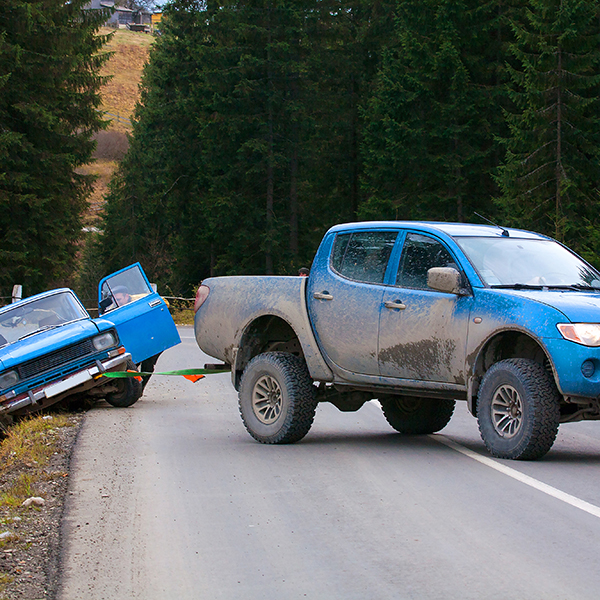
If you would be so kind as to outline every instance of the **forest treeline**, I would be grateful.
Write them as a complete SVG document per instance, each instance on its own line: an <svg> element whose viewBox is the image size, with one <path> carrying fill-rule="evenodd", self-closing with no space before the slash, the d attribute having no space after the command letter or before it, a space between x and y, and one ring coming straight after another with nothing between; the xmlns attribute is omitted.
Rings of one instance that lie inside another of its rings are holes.
<svg viewBox="0 0 600 600"><path fill-rule="evenodd" d="M13 284L22 284L27 295L44 290L49 286L67 283L73 279L82 226L82 218L93 183L93 178L79 173L77 169L91 161L95 145L92 136L106 125L98 109L101 102L100 91L105 79L98 74L109 55L101 51L108 38L97 34L109 11L83 11L88 0L0 0L0 296L10 298Z"/></svg>
<svg viewBox="0 0 600 600"><path fill-rule="evenodd" d="M139 260L153 281L176 294L192 294L194 286L209 274L295 274L300 266L309 266L324 231L332 224L359 219L416 219L482 222L475 212L499 224L536 230L560 239L598 265L600 244L596 215L600 201L600 0L221 0L173 0L164 7L161 29L145 71L129 150L111 184L100 234L85 247L83 272L108 271Z"/></svg>
<svg viewBox="0 0 600 600"><path fill-rule="evenodd" d="M503 225L534 229L562 240L596 263L600 245L596 216L600 199L600 3L587 0L338 0L294 0L220 1L175 0L165 8L162 31L145 72L130 150L112 186L105 216L104 252L108 263L115 267L139 259L156 278L182 294L209 274L296 273L298 266L308 266L324 231L334 223L359 219L419 219L482 222L475 212Z"/></svg>

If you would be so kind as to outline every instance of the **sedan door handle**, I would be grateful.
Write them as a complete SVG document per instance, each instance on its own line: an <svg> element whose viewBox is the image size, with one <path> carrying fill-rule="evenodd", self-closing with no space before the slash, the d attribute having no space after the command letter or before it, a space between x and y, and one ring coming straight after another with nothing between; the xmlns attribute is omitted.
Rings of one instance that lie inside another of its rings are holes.
<svg viewBox="0 0 600 600"><path fill-rule="evenodd" d="M318 292L314 293L313 296L315 299L324 300L333 300L333 296L327 291L324 291L320 293Z"/></svg>
<svg viewBox="0 0 600 600"><path fill-rule="evenodd" d="M406 307L405 303L404 305L400 300L396 300L394 301L386 301L384 302L384 306L389 309L391 309L404 310Z"/></svg>

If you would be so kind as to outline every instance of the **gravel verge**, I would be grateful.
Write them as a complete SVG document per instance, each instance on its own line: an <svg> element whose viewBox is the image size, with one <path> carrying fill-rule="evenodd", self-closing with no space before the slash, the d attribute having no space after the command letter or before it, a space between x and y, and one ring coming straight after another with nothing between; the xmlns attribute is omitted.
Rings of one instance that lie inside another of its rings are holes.
<svg viewBox="0 0 600 600"><path fill-rule="evenodd" d="M64 504L69 484L69 466L72 453L85 414L68 414L69 425L55 429L57 449L44 469L42 480L35 484L35 494L44 500L43 505L13 508L0 507L0 574L0 600L29 600L52 599L56 594L59 572L60 546L60 527ZM10 470L0 480L0 494L21 475L28 472L28 465L24 464Z"/></svg>

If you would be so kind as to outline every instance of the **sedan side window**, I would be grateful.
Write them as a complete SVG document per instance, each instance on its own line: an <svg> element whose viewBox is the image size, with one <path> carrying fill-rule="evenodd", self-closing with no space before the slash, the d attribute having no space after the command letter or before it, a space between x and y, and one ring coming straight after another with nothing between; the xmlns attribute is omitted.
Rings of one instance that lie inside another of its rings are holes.
<svg viewBox="0 0 600 600"><path fill-rule="evenodd" d="M412 233L408 233L404 244L399 268L396 281L396 286L419 289L429 289L427 283L427 273L430 268L437 267L451 267L460 270L449 251L438 241L428 236Z"/></svg>
<svg viewBox="0 0 600 600"><path fill-rule="evenodd" d="M397 235L395 231L366 231L349 234L341 234L336 237L332 254L332 268L341 275L356 281L372 283L383 283L386 269Z"/></svg>
<svg viewBox="0 0 600 600"><path fill-rule="evenodd" d="M139 267L135 265L131 267L107 278L102 284L101 289L100 310L99 315L135 301L151 294L152 290L148 285Z"/></svg>

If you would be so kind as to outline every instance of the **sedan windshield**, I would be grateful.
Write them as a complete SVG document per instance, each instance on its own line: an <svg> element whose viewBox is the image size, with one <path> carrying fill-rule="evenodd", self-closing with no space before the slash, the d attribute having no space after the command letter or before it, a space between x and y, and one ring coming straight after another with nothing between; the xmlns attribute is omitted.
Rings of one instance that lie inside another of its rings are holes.
<svg viewBox="0 0 600 600"><path fill-rule="evenodd" d="M464 237L456 240L463 250L486 284L495 287L522 287L591 288L600 288L600 274L565 247L552 240L499 237L490 238L484 237Z"/></svg>
<svg viewBox="0 0 600 600"><path fill-rule="evenodd" d="M5 308L0 311L0 347L14 342L44 330L53 328L65 323L90 317L71 292L61 292L24 303L20 303Z"/></svg>

